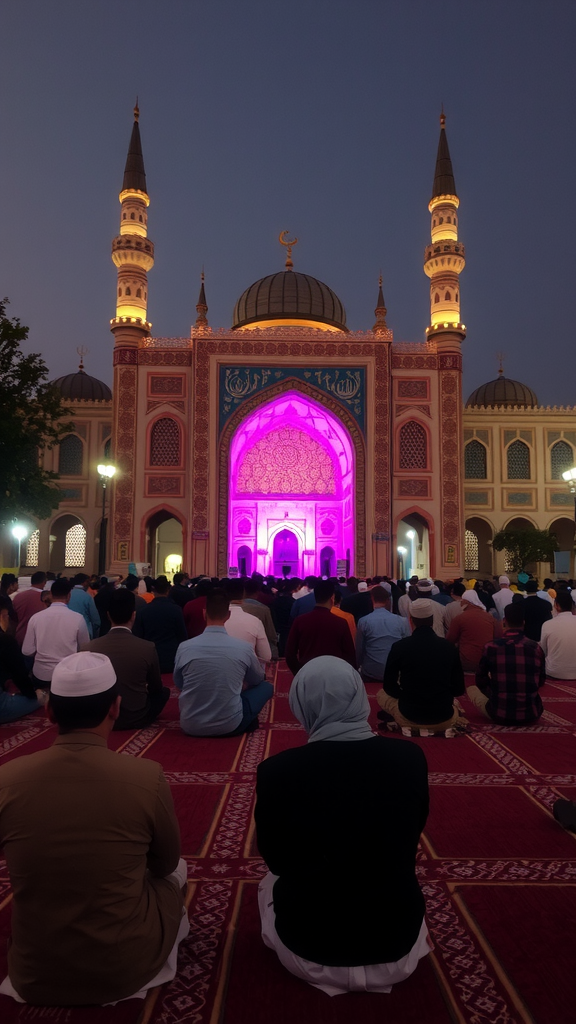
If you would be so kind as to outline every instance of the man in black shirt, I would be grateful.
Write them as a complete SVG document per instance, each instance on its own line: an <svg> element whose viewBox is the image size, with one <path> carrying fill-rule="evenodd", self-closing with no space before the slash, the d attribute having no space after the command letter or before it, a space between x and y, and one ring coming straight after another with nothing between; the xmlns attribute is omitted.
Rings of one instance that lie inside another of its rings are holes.
<svg viewBox="0 0 576 1024"><path fill-rule="evenodd" d="M402 727L424 728L433 732L441 732L454 727L468 724L461 718L459 709L453 699L465 693L463 671L457 649L446 640L436 635L433 629L433 616L434 606L431 600L418 598L410 604L410 619L413 629L412 635L393 644L389 653L384 674L383 689L376 694L379 706Z"/></svg>

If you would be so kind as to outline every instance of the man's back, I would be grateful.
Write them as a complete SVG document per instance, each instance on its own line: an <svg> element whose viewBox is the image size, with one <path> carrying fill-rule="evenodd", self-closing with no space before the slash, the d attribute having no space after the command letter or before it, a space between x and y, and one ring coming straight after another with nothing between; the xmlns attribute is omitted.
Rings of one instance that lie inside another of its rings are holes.
<svg viewBox="0 0 576 1024"><path fill-rule="evenodd" d="M167 597L157 595L155 599L137 612L133 630L135 635L153 642L157 649L161 672L168 673L173 671L175 655L179 644L188 638L182 609Z"/></svg>
<svg viewBox="0 0 576 1024"><path fill-rule="evenodd" d="M355 668L356 664L354 645L348 625L343 618L332 615L330 609L319 604L312 611L296 618L293 622L287 642L285 656L289 668L295 675L301 666L314 658L326 655L342 658Z"/></svg>
<svg viewBox="0 0 576 1024"><path fill-rule="evenodd" d="M80 614L70 610L66 604L59 601L53 602L50 607L33 615L29 621L22 650L25 656L35 655L33 670L34 676L42 682L50 682L56 664L62 659L78 651L81 645L89 641L89 635L84 619Z"/></svg>
<svg viewBox="0 0 576 1024"><path fill-rule="evenodd" d="M181 644L177 653L174 671L174 684L181 691L179 699L180 723L183 730L190 735L219 736L234 731L240 723L243 714L241 696L243 682L253 684L262 679L263 673L252 647L246 641L230 636L222 626L207 626L202 634Z"/></svg>
<svg viewBox="0 0 576 1024"><path fill-rule="evenodd" d="M559 612L555 618L543 624L541 634L540 645L545 655L547 675L553 678L564 679L576 679L576 616L569 612Z"/></svg>
<svg viewBox="0 0 576 1024"><path fill-rule="evenodd" d="M493 720L505 725L514 725L536 720L542 713L543 707L537 688L545 682L544 656L540 647L536 642L525 637L522 630L515 628L506 631L503 636L486 645L476 677L476 684L489 699L485 710Z"/></svg>
<svg viewBox="0 0 576 1024"><path fill-rule="evenodd" d="M383 687L387 694L398 699L400 713L414 723L434 724L448 720L453 713L453 698L464 693L464 677L457 649L445 639L437 636L431 626L418 626L410 637L395 642L390 649L385 669Z"/></svg>
<svg viewBox="0 0 576 1024"><path fill-rule="evenodd" d="M28 623L31 617L38 612L45 610L47 606L42 602L42 590L31 586L28 590L18 591L12 596L12 604L18 618L18 622L16 628L16 640L21 647L24 641L25 636Z"/></svg>
<svg viewBox="0 0 576 1024"><path fill-rule="evenodd" d="M91 640L97 632L100 626L100 616L95 604L94 599L86 592L82 586L75 585L70 594L69 606L70 610L75 611L82 615L86 623Z"/></svg>
<svg viewBox="0 0 576 1024"><path fill-rule="evenodd" d="M382 607L376 609L366 616L360 619L357 627L356 652L359 664L365 676L374 679L381 680L383 675L388 655L393 643L402 638L410 636L410 626L406 619L400 616L396 616L386 609Z"/></svg>
<svg viewBox="0 0 576 1024"><path fill-rule="evenodd" d="M271 650L262 621L254 615L247 613L239 604L233 603L230 606L230 617L226 623L226 632L232 637L250 643L258 658L268 662L271 657Z"/></svg>
<svg viewBox="0 0 576 1024"><path fill-rule="evenodd" d="M0 836L14 890L9 972L12 985L25 1001L38 1005L101 1003L121 999L135 992L159 971L172 947L180 921L181 899L177 887L161 877L175 870L179 855L179 834L169 789L158 763L120 755L108 750L104 738L85 732L61 735L49 750L16 759L0 768Z"/></svg>
<svg viewBox="0 0 576 1024"><path fill-rule="evenodd" d="M128 721L131 728L137 728L140 718L145 719L148 711L148 696L150 691L160 690L162 686L159 663L155 645L150 641L134 636L128 627L114 627L103 637L97 638L84 645L83 649L106 655L110 660L114 669L122 698L119 728L127 727Z"/></svg>
<svg viewBox="0 0 576 1024"><path fill-rule="evenodd" d="M278 645L277 631L272 618L270 607L261 603L259 600L248 598L242 602L242 610L258 618L264 627L265 634L270 646L271 656L274 660L278 658Z"/></svg>
<svg viewBox="0 0 576 1024"><path fill-rule="evenodd" d="M506 606L512 602L513 598L513 593L509 587L503 587L492 595L500 620L502 621L504 617L504 611Z"/></svg>
<svg viewBox="0 0 576 1024"><path fill-rule="evenodd" d="M537 642L540 641L542 627L544 623L552 619L552 606L549 601L542 598L534 594L526 597L524 601L524 632L525 636Z"/></svg>

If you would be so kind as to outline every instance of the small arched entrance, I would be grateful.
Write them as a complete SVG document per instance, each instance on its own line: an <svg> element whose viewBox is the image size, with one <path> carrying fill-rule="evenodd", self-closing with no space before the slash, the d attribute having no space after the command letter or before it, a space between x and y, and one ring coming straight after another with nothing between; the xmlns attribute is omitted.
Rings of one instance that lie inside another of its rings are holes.
<svg viewBox="0 0 576 1024"><path fill-rule="evenodd" d="M71 514L65 514L53 521L50 533L50 545L49 566L51 571L60 572L66 575L73 575L80 570L86 568L86 550L87 532L84 526L77 517Z"/></svg>
<svg viewBox="0 0 576 1024"><path fill-rule="evenodd" d="M428 577L430 573L430 551L428 523L420 513L412 512L404 517L398 525L397 534L397 577L407 579L414 575L420 578Z"/></svg>
<svg viewBox="0 0 576 1024"><path fill-rule="evenodd" d="M174 573L182 571L183 566L184 550L182 524L170 511L162 509L153 514L149 519L146 525L146 561L150 564L152 576L166 575L168 579L172 580Z"/></svg>
<svg viewBox="0 0 576 1024"><path fill-rule="evenodd" d="M551 562L551 570L555 575L558 573L563 576L566 574L573 578L575 572L574 563L575 524L574 520L565 517L561 517L551 523L549 529L556 536L559 546L556 559ZM567 566L567 568L560 568L560 566ZM558 564L558 570L555 569Z"/></svg>
<svg viewBox="0 0 576 1024"><path fill-rule="evenodd" d="M292 530L286 528L279 531L274 538L273 543L273 571L275 576L279 577L298 576L300 572L300 564L298 539L296 535Z"/></svg>

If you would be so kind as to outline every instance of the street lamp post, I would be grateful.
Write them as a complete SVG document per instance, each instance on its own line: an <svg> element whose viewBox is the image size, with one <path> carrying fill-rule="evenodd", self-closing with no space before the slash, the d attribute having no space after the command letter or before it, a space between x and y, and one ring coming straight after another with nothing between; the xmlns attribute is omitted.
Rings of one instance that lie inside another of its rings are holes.
<svg viewBox="0 0 576 1024"><path fill-rule="evenodd" d="M18 560L17 565L19 574L21 559L21 544L28 534L28 529L22 525L17 524L12 527L12 534L18 543Z"/></svg>
<svg viewBox="0 0 576 1024"><path fill-rule="evenodd" d="M116 471L116 467L112 464L99 464L97 468L102 486L102 512L100 528L99 561L98 570L99 576L104 573L106 565L106 556L107 526L105 517L106 511L106 493L108 481L112 479Z"/></svg>

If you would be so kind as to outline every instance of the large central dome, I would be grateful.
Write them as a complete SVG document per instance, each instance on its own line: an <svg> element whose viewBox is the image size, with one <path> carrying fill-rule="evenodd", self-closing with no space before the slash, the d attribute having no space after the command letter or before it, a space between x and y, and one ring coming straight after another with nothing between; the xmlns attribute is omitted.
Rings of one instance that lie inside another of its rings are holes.
<svg viewBox="0 0 576 1024"><path fill-rule="evenodd" d="M288 325L306 324L326 329L347 332L345 310L337 296L327 285L313 277L289 269L263 278L252 284L241 296L234 307L233 328L274 326L281 323Z"/></svg>

